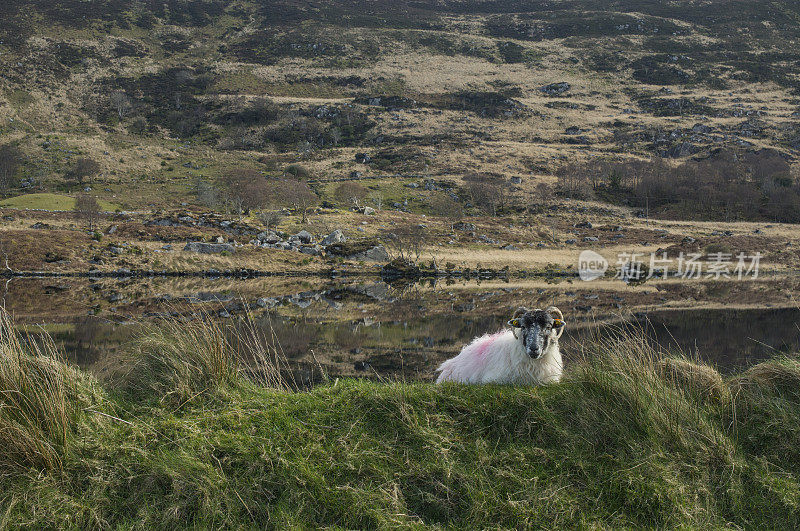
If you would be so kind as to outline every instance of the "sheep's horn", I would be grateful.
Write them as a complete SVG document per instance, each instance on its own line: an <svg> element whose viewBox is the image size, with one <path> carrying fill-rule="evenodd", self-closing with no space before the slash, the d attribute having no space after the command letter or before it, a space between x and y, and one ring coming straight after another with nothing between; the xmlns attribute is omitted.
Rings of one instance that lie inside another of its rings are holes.
<svg viewBox="0 0 800 531"><path fill-rule="evenodd" d="M515 319L521 315L523 315L528 311L526 307L519 307L514 313L509 321L509 322ZM515 339L518 339L515 329L512 325L511 330L513 335Z"/></svg>
<svg viewBox="0 0 800 531"><path fill-rule="evenodd" d="M562 312L557 307L553 306L549 306L545 311L550 314L556 314L557 318L564 322L564 317ZM565 326L561 326L557 333L556 338L560 338L564 331Z"/></svg>
<svg viewBox="0 0 800 531"><path fill-rule="evenodd" d="M563 313L557 307L553 306L549 306L544 310L548 313L556 313L557 317L562 320L564 319Z"/></svg>

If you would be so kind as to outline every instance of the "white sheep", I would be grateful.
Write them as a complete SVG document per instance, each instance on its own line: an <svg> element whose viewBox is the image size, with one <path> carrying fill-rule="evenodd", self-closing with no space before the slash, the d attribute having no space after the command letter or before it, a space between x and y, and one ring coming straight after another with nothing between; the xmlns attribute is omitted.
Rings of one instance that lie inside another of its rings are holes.
<svg viewBox="0 0 800 531"><path fill-rule="evenodd" d="M530 311L523 307L519 308L508 322L511 329L477 338L463 348L457 356L446 361L437 369L440 373L436 382L457 382L475 384L495 383L540 385L559 381L563 371L563 364L558 342L564 330L565 325L562 312L553 305L544 310L538 309Z"/></svg>

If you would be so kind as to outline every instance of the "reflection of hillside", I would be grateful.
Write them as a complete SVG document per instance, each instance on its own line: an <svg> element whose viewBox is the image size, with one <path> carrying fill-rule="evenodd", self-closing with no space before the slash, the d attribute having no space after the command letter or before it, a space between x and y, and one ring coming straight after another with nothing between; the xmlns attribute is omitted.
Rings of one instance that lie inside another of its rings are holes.
<svg viewBox="0 0 800 531"><path fill-rule="evenodd" d="M148 322L170 313L190 316L202 310L235 322L249 312L277 340L288 360L303 374L303 382L311 378L317 360L329 375L403 376L409 378L430 377L438 364L476 336L502 329L510 312L517 306L544 307L553 303L565 311L569 325L562 343L567 361L592 330L608 331L613 325L634 320L634 315L647 315L650 321L644 325L653 339L665 347L699 355L726 370L770 355L775 351L800 351L799 310L785 309L722 310L745 301L758 305L786 305L786 294L798 280L789 276L746 283L716 284L667 282L630 288L619 282L571 283L550 284L542 280L439 283L430 282L394 288L373 278L273 278L244 280L162 279L90 281L86 279L15 279L9 286L9 308L21 324L43 324L66 349L71 360L104 373L117 367L119 350L138 330L137 322ZM671 308L695 307L694 311Z"/></svg>

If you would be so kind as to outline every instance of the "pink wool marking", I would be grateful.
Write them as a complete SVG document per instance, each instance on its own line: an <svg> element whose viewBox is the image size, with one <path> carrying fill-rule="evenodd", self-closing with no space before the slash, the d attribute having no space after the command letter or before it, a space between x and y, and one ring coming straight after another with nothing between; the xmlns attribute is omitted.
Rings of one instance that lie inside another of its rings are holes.
<svg viewBox="0 0 800 531"><path fill-rule="evenodd" d="M491 345L493 344L496 339L502 335L502 331L501 333L497 333L490 336L484 341L478 345L478 350L477 348L476 357L483 358Z"/></svg>

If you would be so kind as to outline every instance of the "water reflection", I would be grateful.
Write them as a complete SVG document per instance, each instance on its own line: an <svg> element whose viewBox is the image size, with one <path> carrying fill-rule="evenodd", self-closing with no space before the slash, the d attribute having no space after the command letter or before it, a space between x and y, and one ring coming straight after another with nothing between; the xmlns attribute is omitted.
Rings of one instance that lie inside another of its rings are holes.
<svg viewBox="0 0 800 531"><path fill-rule="evenodd" d="M317 368L332 376L402 377L408 379L430 379L436 366L476 336L501 329L516 306L543 307L554 303L565 312L569 326L561 344L567 363L591 333L608 334L621 322L636 322L662 347L698 356L728 371L783 352L800 352L800 309L766 307L786 303L798 290L798 278L724 285L697 283L690 285L672 282L635 287L609 283L553 283L545 280L436 283L392 286L370 279L310 279L259 280L149 279L119 283L108 280L93 282L78 279L14 281L10 286L9 308L19 322L42 324L66 347L69 358L82 367L106 371L113 367L137 330L137 323L174 315L188 316L200 310L211 312L217 318L234 320L249 312L262 329L271 333L302 381L314 381ZM758 302L764 307L753 309L721 309L743 300ZM720 309L671 310L671 305L695 305L701 301Z"/></svg>

